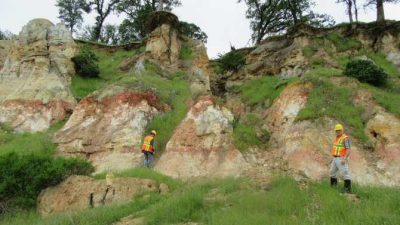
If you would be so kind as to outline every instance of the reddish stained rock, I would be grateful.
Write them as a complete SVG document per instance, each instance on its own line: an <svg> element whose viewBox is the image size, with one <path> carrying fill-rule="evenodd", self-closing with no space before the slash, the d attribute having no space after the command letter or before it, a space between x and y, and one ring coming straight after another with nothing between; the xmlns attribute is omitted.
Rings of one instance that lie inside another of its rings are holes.
<svg viewBox="0 0 400 225"><path fill-rule="evenodd" d="M311 87L303 83L288 85L274 103L265 113L266 128L272 132L271 139L271 149L273 149L273 153L268 155L272 162L282 160L286 161L287 168L292 171L312 179L329 179L329 166L332 159L330 151L335 135L333 128L335 124L340 122L330 118L321 118L316 121L295 121L298 113L305 105L307 101L307 94ZM352 141L352 150L349 163L352 176L354 181L361 184L376 184L392 186L395 185L400 185L400 172L398 166L400 162L399 151L400 123L398 119L391 115L386 113L380 109L373 109L366 118L370 118L366 129L377 134L375 138L376 146L376 152L363 149L361 144L352 135L351 130L347 132ZM375 103L368 98L369 94L364 97L360 96L355 98L357 104L361 100L364 106L374 107Z"/></svg>
<svg viewBox="0 0 400 225"><path fill-rule="evenodd" d="M148 92L143 93L121 89L117 87L109 87L96 95L87 97L81 101L75 109L73 114L63 128L55 134L55 142L59 144L57 151L59 155L68 156L77 156L82 157L92 162L96 168L96 172L100 172L114 170L122 170L136 167L142 165L142 154L140 148L146 126L159 111L166 108L159 101L158 97L152 93ZM111 89L111 94L104 97L97 97L110 91Z"/></svg>
<svg viewBox="0 0 400 225"><path fill-rule="evenodd" d="M28 131L33 132L43 131L47 129L54 123L58 121L64 120L68 114L72 112L74 105L73 103L60 100L53 100L46 104L39 100L25 100L20 99L16 100L7 100L1 103L0 104L0 122L8 124L12 127L18 132Z"/></svg>

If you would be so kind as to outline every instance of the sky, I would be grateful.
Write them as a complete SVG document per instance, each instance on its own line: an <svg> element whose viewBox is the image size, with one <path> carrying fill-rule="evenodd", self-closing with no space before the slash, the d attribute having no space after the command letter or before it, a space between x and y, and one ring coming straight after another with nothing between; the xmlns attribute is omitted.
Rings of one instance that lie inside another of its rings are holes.
<svg viewBox="0 0 400 225"><path fill-rule="evenodd" d="M237 3L237 0L181 0L183 5L172 10L181 20L194 23L207 33L208 37L208 41L206 45L209 56L213 58L217 57L219 53L225 53L229 51L231 44L237 48L248 47L252 45L250 41L251 33L249 26L249 20L245 18L246 6L244 3ZM18 34L24 25L34 18L44 18L48 19L54 23L59 23L57 6L55 6L56 0L0 0L0 30L8 30L13 33ZM348 21L344 4L335 4L336 0L314 0L316 4L313 10L319 13L326 13L332 16L337 23ZM400 20L400 4L385 4L385 15L386 19ZM376 14L374 8L362 9L362 2L366 0L360 0L359 21L367 22L375 20ZM109 24L119 24L124 16L112 15L105 21ZM94 13L84 16L84 24L94 25Z"/></svg>

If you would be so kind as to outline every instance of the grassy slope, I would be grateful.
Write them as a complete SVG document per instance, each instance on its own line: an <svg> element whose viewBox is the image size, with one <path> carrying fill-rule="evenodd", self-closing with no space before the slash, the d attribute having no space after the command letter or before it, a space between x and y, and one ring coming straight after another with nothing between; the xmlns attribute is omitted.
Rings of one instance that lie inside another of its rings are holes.
<svg viewBox="0 0 400 225"><path fill-rule="evenodd" d="M179 186L172 194L165 195L151 194L150 200L144 200L140 197L128 204L103 207L72 213L63 214L42 218L37 213L31 212L6 216L0 222L4 224L22 225L27 224L68 224L103 225L110 224L128 215L134 214L138 217L144 217L147 225L175 224L192 221L213 225L238 225L315 224L327 224L331 225L352 224L374 225L379 224L396 225L400 219L400 190L393 188L364 187L355 185L354 190L360 198L355 202L348 200L345 196L340 194L339 188L330 188L327 183L308 183L300 185L291 178L283 177L277 177L269 186L267 190L261 190L248 180L244 179L234 179L210 180Z"/></svg>
<svg viewBox="0 0 400 225"><path fill-rule="evenodd" d="M6 128L0 128L0 155L5 155L10 153L15 152L19 154L28 154L33 153L37 154L52 155L56 147L56 146L51 139L51 135L56 131L61 128L66 121L61 121L51 126L49 130L45 132L29 133L15 133Z"/></svg>
<svg viewBox="0 0 400 225"><path fill-rule="evenodd" d="M301 110L298 116L297 120L316 119L326 116L335 118L350 127L352 134L363 142L367 142L367 138L364 132L365 124L361 117L363 109L354 105L352 101L352 97L357 90L364 89L371 91L376 101L389 112L400 117L400 72L393 64L386 59L385 55L381 53L367 52L360 48L360 44L358 40L342 37L336 33L331 33L325 37L316 38L314 47L308 47L303 50L304 55L314 61L313 57L318 48L323 48L337 63L341 69L336 69L325 67L325 62L313 63L313 68L306 74L305 79L311 81L314 85L314 89L311 91L309 100L305 108ZM364 55L371 59L389 75L389 83L384 87L378 88L367 84L363 84L351 89L344 87L339 87L330 83L327 78L334 76L341 76L342 70L350 59ZM343 52L349 50L356 50L356 53L352 53L352 56L347 56L334 53L333 48L334 46L338 52Z"/></svg>

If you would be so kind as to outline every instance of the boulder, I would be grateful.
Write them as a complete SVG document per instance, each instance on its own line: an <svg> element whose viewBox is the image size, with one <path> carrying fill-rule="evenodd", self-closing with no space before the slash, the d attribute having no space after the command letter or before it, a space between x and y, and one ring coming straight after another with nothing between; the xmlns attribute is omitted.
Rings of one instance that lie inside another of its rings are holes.
<svg viewBox="0 0 400 225"><path fill-rule="evenodd" d="M136 167L142 164L141 142L147 125L155 115L159 112L162 107L157 96L151 92L144 92L136 91L128 87L116 86L110 86L85 98L78 104L73 113L63 128L55 134L54 140L58 145L57 154L64 156L78 156L91 161L96 168L96 172L122 170Z"/></svg>
<svg viewBox="0 0 400 225"><path fill-rule="evenodd" d="M239 176L247 166L243 156L234 146L232 137L233 131L232 123L233 121L233 116L231 112L225 108L217 106L210 97L203 97L195 104L191 108L186 117L176 129L172 137L167 144L165 151L161 156L156 165L155 170L172 177L187 178L194 177L209 176L213 177L230 176Z"/></svg>
<svg viewBox="0 0 400 225"><path fill-rule="evenodd" d="M44 215L69 211L75 211L107 205L118 203L125 203L133 200L136 195L146 192L158 192L156 181L150 179L128 178L114 178L112 184L108 185L105 180L96 180L90 177L82 176L72 176L60 184L54 187L50 187L42 191L38 197L37 206L38 212Z"/></svg>
<svg viewBox="0 0 400 225"><path fill-rule="evenodd" d="M73 63L70 59L77 53L77 47L70 33L65 26L60 24L54 25L49 21L45 19L34 19L24 26L19 35L18 40L13 40L11 45L8 48L7 57L0 72L0 122L11 124L12 127L20 131L41 131L45 130L53 123L63 119L76 103L69 86L71 77L75 73ZM21 113L25 111L29 113Z"/></svg>

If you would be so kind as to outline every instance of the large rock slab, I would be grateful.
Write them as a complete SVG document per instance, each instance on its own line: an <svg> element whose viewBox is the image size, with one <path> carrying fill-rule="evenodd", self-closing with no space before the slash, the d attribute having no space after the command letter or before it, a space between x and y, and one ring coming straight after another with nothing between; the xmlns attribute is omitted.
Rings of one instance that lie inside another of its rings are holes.
<svg viewBox="0 0 400 225"><path fill-rule="evenodd" d="M77 53L77 47L70 33L65 26L60 24L54 26L50 21L43 19L34 19L24 26L19 35L17 40L13 40L11 45L7 47L7 56L0 71L0 123L9 123L14 128L21 131L42 131L46 129L53 123L64 118L60 113L50 113L54 111L64 110L64 116L76 103L76 102L69 88L71 77L75 73L73 63L70 59ZM60 105L69 106L61 108L57 106ZM28 113L19 113L25 109ZM36 106L40 108L31 108Z"/></svg>
<svg viewBox="0 0 400 225"><path fill-rule="evenodd" d="M161 107L157 96L150 92L140 92L123 87L117 86L110 86L103 90L85 98L78 104L73 113L63 128L55 134L54 141L58 144L57 153L63 156L78 156L86 159L92 162L98 172L114 170L122 170L136 167L142 164L142 156L140 147L146 126L159 111Z"/></svg>
<svg viewBox="0 0 400 225"><path fill-rule="evenodd" d="M210 97L204 97L192 106L186 117L176 129L171 139L167 144L166 149L156 164L155 169L164 174L174 177L185 178L207 176L239 176L247 166L243 156L234 146L232 136L233 130L232 126L233 116L231 112L225 108L217 106Z"/></svg>
<svg viewBox="0 0 400 225"><path fill-rule="evenodd" d="M157 182L150 179L128 178L113 178L112 181L100 180L96 180L90 177L82 176L72 176L57 186L48 188L42 191L38 198L37 210L43 215L68 211L73 211L113 204L118 203L123 203L132 201L137 194L145 192L158 192Z"/></svg>

